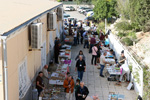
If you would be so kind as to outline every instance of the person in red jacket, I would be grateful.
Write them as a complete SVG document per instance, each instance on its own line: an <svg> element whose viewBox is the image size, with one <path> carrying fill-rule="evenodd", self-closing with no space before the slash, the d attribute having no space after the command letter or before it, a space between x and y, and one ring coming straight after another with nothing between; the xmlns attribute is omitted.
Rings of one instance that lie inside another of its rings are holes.
<svg viewBox="0 0 150 100"><path fill-rule="evenodd" d="M72 100L73 93L74 89L74 79L73 81L72 76L68 75L67 79L64 80L64 82L63 86L65 89L66 95L66 99L64 100Z"/></svg>

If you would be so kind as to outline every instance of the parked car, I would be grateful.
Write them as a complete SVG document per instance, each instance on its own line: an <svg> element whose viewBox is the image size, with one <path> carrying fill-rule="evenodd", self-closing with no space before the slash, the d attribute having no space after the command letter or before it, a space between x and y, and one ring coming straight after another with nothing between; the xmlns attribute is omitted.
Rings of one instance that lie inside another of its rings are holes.
<svg viewBox="0 0 150 100"><path fill-rule="evenodd" d="M89 11L86 15L86 17L91 17L95 14L94 13L93 11Z"/></svg>
<svg viewBox="0 0 150 100"><path fill-rule="evenodd" d="M75 11L75 8L72 6L65 6L67 7L63 10L68 11Z"/></svg>
<svg viewBox="0 0 150 100"><path fill-rule="evenodd" d="M95 19L92 17L86 17L84 20L85 23L87 20L92 21Z"/></svg>
<svg viewBox="0 0 150 100"><path fill-rule="evenodd" d="M79 13L81 13L84 8L85 10L85 7L80 7L78 10Z"/></svg>
<svg viewBox="0 0 150 100"><path fill-rule="evenodd" d="M77 9L78 12L80 12L80 10L84 7L79 6Z"/></svg>
<svg viewBox="0 0 150 100"><path fill-rule="evenodd" d="M87 21L87 20L95 22L97 22L97 20L93 17L86 17L84 20L85 24Z"/></svg>
<svg viewBox="0 0 150 100"><path fill-rule="evenodd" d="M81 9L80 13L84 14L83 13L84 11L88 9L91 9L87 7L85 7Z"/></svg>
<svg viewBox="0 0 150 100"><path fill-rule="evenodd" d="M70 15L65 13L64 15L63 13L64 19L67 19L67 21L69 16L70 18Z"/></svg>
<svg viewBox="0 0 150 100"><path fill-rule="evenodd" d="M85 9L87 10L83 11L83 14L86 16L88 12L93 11L92 9Z"/></svg>

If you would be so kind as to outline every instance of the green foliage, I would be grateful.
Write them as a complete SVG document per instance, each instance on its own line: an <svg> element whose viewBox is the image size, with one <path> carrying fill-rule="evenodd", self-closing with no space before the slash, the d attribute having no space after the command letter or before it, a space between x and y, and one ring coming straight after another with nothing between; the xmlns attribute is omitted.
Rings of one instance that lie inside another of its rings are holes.
<svg viewBox="0 0 150 100"><path fill-rule="evenodd" d="M122 32L119 32L117 35L121 38L125 37L126 35L127 37L127 34Z"/></svg>
<svg viewBox="0 0 150 100"><path fill-rule="evenodd" d="M118 23L114 26L118 29L117 30L124 32L128 30L132 30L133 28L129 22L127 21L123 21Z"/></svg>
<svg viewBox="0 0 150 100"><path fill-rule="evenodd" d="M56 1L61 2L63 0L58 0Z"/></svg>
<svg viewBox="0 0 150 100"><path fill-rule="evenodd" d="M129 13L130 15L129 9L130 11L130 5L128 0L126 0L126 2L123 1L125 0L118 0L117 3L117 7L116 8L117 12L121 15L121 17L125 19L129 19L130 18Z"/></svg>
<svg viewBox="0 0 150 100"><path fill-rule="evenodd" d="M95 6L93 10L94 12L94 17L99 20L104 20L106 18L112 18L113 16L117 16L118 15L116 9L115 8L117 4L117 1L115 0L98 0L94 2L94 6Z"/></svg>
<svg viewBox="0 0 150 100"><path fill-rule="evenodd" d="M132 46L133 45L133 41L128 37L124 37L126 38L121 39L121 42L128 46Z"/></svg>
<svg viewBox="0 0 150 100"><path fill-rule="evenodd" d="M132 65L130 63L129 67L131 73L132 71Z"/></svg>
<svg viewBox="0 0 150 100"><path fill-rule="evenodd" d="M147 67L143 68L143 78L144 86L143 90L144 92L143 96L143 100L147 100L147 98L150 98L150 76L149 78L150 74L148 66L147 68L145 68Z"/></svg>
<svg viewBox="0 0 150 100"><path fill-rule="evenodd" d="M150 1L148 0L129 0L130 4L130 9L131 7L130 12L130 18L132 22L133 23L134 23L139 26L140 29L143 30L146 23L149 19L150 17Z"/></svg>
<svg viewBox="0 0 150 100"><path fill-rule="evenodd" d="M78 4L84 3L83 2L91 4L90 3L96 0L75 0L77 3Z"/></svg>
<svg viewBox="0 0 150 100"><path fill-rule="evenodd" d="M134 74L133 72L134 80L136 82L140 85L140 80L139 75L139 71L136 67Z"/></svg>
<svg viewBox="0 0 150 100"><path fill-rule="evenodd" d="M150 32L150 20L149 20L144 27L144 32Z"/></svg>
<svg viewBox="0 0 150 100"><path fill-rule="evenodd" d="M100 22L98 25L97 32L99 33L101 29L105 34L105 23L104 22Z"/></svg>
<svg viewBox="0 0 150 100"><path fill-rule="evenodd" d="M130 32L129 31L128 36L132 41L135 41L137 39L136 34L135 32Z"/></svg>
<svg viewBox="0 0 150 100"><path fill-rule="evenodd" d="M142 30L146 32L150 30L149 28L149 24L147 23L150 17L150 0L124 0L126 1L122 0L117 0L117 10L119 14L120 14L122 18L124 18L128 20L131 20L132 25L135 30L138 31Z"/></svg>

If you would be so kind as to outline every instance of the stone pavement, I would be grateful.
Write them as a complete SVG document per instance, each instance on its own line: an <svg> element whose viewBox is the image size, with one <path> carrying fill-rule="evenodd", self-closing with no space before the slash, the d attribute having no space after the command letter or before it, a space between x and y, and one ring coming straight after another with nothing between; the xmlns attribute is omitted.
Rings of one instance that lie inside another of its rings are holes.
<svg viewBox="0 0 150 100"><path fill-rule="evenodd" d="M108 100L108 96L109 92L114 92L125 95L125 100L136 100L136 96L137 96L134 90L130 90L130 91L126 89L126 88L128 84L126 83L122 83L122 86L116 86L115 83L117 82L110 82L110 85L108 82L105 76L105 78L100 77L99 74L99 69L97 69L97 67L93 65L91 65L91 59L92 55L88 53L88 49L83 49L83 45L79 45L77 46L73 46L72 49L72 66L70 68L71 75L73 75L75 81L77 77L77 72L75 72L75 65L76 63L75 58L79 52L81 50L82 50L86 58L86 62L87 68L85 73L84 74L83 78L83 82L85 82L85 85L88 87L89 91L89 96L91 96L95 94L97 94L99 96L100 100ZM75 100L75 98L73 95L73 100Z"/></svg>

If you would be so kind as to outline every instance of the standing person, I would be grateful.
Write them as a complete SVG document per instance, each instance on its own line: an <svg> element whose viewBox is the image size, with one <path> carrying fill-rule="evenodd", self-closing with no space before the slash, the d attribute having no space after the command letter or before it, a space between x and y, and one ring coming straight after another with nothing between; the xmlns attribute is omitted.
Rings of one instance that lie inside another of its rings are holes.
<svg viewBox="0 0 150 100"><path fill-rule="evenodd" d="M86 25L83 21L83 27L82 25L83 28L87 26Z"/></svg>
<svg viewBox="0 0 150 100"><path fill-rule="evenodd" d="M64 82L63 86L65 89L66 95L66 99L64 100L72 100L72 97L74 89L74 79L73 81L72 76L68 75L67 79L64 80Z"/></svg>
<svg viewBox="0 0 150 100"><path fill-rule="evenodd" d="M55 39L54 44L58 43L58 37L55 37Z"/></svg>
<svg viewBox="0 0 150 100"><path fill-rule="evenodd" d="M72 35L71 23L71 21L69 21L69 27L68 32L69 30L69 35Z"/></svg>
<svg viewBox="0 0 150 100"><path fill-rule="evenodd" d="M66 18L64 21L64 25L68 25L67 20Z"/></svg>
<svg viewBox="0 0 150 100"><path fill-rule="evenodd" d="M125 74L127 75L127 80L129 83L129 78L130 70L128 66L127 62L123 64L122 64L120 68L122 68L122 70L123 70L118 83L120 86L121 84L122 79Z"/></svg>
<svg viewBox="0 0 150 100"><path fill-rule="evenodd" d="M92 21L91 26L92 30L94 27L94 22Z"/></svg>
<svg viewBox="0 0 150 100"><path fill-rule="evenodd" d="M89 93L89 91L87 87L85 85L84 87L84 82L80 82L80 86L77 92L78 100L85 100Z"/></svg>
<svg viewBox="0 0 150 100"><path fill-rule="evenodd" d="M107 54L106 50L103 54L102 56L101 54L100 61L100 65L101 67L100 72L100 76L103 77L104 77L103 72L105 65L105 64L109 63L105 61L105 58Z"/></svg>
<svg viewBox="0 0 150 100"><path fill-rule="evenodd" d="M109 42L108 35L106 35L105 42L105 47L109 47Z"/></svg>
<svg viewBox="0 0 150 100"><path fill-rule="evenodd" d="M68 34L67 27L65 27L63 33L63 40L65 40L65 39Z"/></svg>
<svg viewBox="0 0 150 100"><path fill-rule="evenodd" d="M119 60L118 64L119 62L119 66L123 65L125 62L126 58L124 54L124 50L121 51L121 55L119 59Z"/></svg>
<svg viewBox="0 0 150 100"><path fill-rule="evenodd" d="M87 26L90 26L90 23L88 19L87 22Z"/></svg>
<svg viewBox="0 0 150 100"><path fill-rule="evenodd" d="M83 60L82 56L79 56L79 60L76 62L76 66L75 71L78 71L78 79L79 77L82 82L83 74L86 70L86 65L85 60Z"/></svg>
<svg viewBox="0 0 150 100"><path fill-rule="evenodd" d="M87 48L89 48L89 42L87 32L84 37L84 49L87 45Z"/></svg>
<svg viewBox="0 0 150 100"><path fill-rule="evenodd" d="M83 43L83 35L84 31L82 27L80 30L81 42L82 45Z"/></svg>
<svg viewBox="0 0 150 100"><path fill-rule="evenodd" d="M57 43L58 41L56 43L54 47L54 51L55 61L56 64L60 63L58 61L59 51L60 53L60 48L61 44L59 43Z"/></svg>
<svg viewBox="0 0 150 100"><path fill-rule="evenodd" d="M77 78L75 88L75 96L76 100L80 100L78 98L77 92L80 86L80 80L81 79Z"/></svg>
<svg viewBox="0 0 150 100"><path fill-rule="evenodd" d="M104 42L105 36L102 30L100 30L100 41Z"/></svg>
<svg viewBox="0 0 150 100"><path fill-rule="evenodd" d="M96 67L97 57L97 50L98 52L97 44L95 44L92 48L92 56L91 63L93 66L93 60Z"/></svg>
<svg viewBox="0 0 150 100"><path fill-rule="evenodd" d="M75 27L74 32L74 44L76 47L77 43L77 29Z"/></svg>
<svg viewBox="0 0 150 100"><path fill-rule="evenodd" d="M89 53L92 53L92 48L94 45L95 43L96 45L96 41L95 36L94 34L92 38L91 36L90 43Z"/></svg>
<svg viewBox="0 0 150 100"><path fill-rule="evenodd" d="M75 27L77 22L76 19L74 19L73 24L74 28Z"/></svg>
<svg viewBox="0 0 150 100"><path fill-rule="evenodd" d="M77 28L77 44L79 44L80 34L80 28Z"/></svg>
<svg viewBox="0 0 150 100"><path fill-rule="evenodd" d="M43 72L40 71L38 74L37 78L36 79L36 87L38 91L38 97L43 90L44 89L45 89L43 82L42 76L43 78Z"/></svg>
<svg viewBox="0 0 150 100"><path fill-rule="evenodd" d="M80 50L78 55L76 56L75 60L79 60L79 56L82 56L83 60L85 60L85 57L82 50Z"/></svg>
<svg viewBox="0 0 150 100"><path fill-rule="evenodd" d="M42 70L43 74L43 82L45 87L48 87L49 81L49 76L48 75L49 73L47 69L48 69L48 65L45 65Z"/></svg>
<svg viewBox="0 0 150 100"><path fill-rule="evenodd" d="M97 62L101 63L100 62L101 50L102 50L101 46L102 42L100 41L97 45L98 50L97 53Z"/></svg>
<svg viewBox="0 0 150 100"><path fill-rule="evenodd" d="M97 28L95 24L93 30L95 35L99 35L97 33Z"/></svg>
<svg viewBox="0 0 150 100"><path fill-rule="evenodd" d="M84 39L84 36L89 32L85 31L82 36L83 36Z"/></svg>

